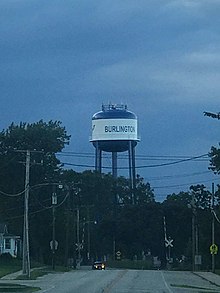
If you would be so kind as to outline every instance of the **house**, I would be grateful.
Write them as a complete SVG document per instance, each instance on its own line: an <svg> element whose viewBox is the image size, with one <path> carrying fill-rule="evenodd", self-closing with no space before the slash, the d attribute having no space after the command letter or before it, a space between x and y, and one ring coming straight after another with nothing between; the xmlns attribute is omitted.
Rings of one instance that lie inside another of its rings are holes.
<svg viewBox="0 0 220 293"><path fill-rule="evenodd" d="M5 224L0 223L0 255L7 253L8 253L13 257L17 257L19 252L19 248L21 245L21 241L20 236L16 236L8 233L7 225Z"/></svg>

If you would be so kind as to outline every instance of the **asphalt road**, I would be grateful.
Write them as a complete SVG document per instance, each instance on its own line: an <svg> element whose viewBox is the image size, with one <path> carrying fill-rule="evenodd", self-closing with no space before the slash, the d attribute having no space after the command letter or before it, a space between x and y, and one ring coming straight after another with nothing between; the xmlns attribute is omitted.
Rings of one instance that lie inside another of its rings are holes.
<svg viewBox="0 0 220 293"><path fill-rule="evenodd" d="M35 286L39 287L43 290L37 292L44 293L150 293L184 293L190 292L197 293L210 292L208 293L216 292L220 292L220 287L211 283L197 275L190 272L153 271L135 270L119 270L107 269L104 271L94 271L90 269L83 269L65 273L51 274L42 277L34 281L11 281L11 282Z"/></svg>

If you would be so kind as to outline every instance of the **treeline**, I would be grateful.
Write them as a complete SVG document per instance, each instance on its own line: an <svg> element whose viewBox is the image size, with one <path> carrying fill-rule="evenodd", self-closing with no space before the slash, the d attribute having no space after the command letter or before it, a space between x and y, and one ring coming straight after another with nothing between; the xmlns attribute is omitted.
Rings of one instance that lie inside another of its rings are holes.
<svg viewBox="0 0 220 293"><path fill-rule="evenodd" d="M120 257L128 259L143 259L150 256L158 256L165 264L168 249L165 245L165 227L167 238L173 239L170 255L177 266L184 262L187 268L192 262L192 215L194 215L197 232L198 252L202 257L202 264L203 268L211 267L211 257L209 248L212 243L211 232L212 217L215 217L217 232L219 228L218 218L219 212L219 189L214 193L215 207L212 206L212 195L204 185L191 186L188 192L181 192L177 194L168 195L166 200L161 203L155 201L154 192L149 183L145 183L139 175L136 179L136 189L131 191L129 180L123 177L115 179L109 174L100 174L90 170L79 173L72 170L65 170L55 154L62 151L70 142L70 138L65 129L59 121L45 123L43 120L32 124L23 123L19 125L11 124L7 130L3 130L0 135L0 223L7 223L10 233L20 235L22 240L23 231L25 180L27 150L30 151L31 157L30 165L29 200L29 223L30 255L32 259L49 264L52 258L50 243L53 236L53 224L55 224L55 238L58 243L56 254L56 263L68 265L70 260L75 260L80 256L85 262L104 257L115 259L117 250L121 253ZM217 149L212 148L210 155L212 169L218 172ZM53 206L52 197L55 193L58 201ZM219 235L216 231L216 245L220 243ZM135 195L135 205L132 200ZM219 261L217 256L216 262L217 266Z"/></svg>

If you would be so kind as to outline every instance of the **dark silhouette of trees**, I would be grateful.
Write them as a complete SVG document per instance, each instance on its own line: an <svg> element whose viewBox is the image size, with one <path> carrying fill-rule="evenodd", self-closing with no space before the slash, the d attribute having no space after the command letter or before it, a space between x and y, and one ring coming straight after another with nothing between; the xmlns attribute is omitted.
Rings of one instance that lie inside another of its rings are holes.
<svg viewBox="0 0 220 293"><path fill-rule="evenodd" d="M57 196L57 204L55 209L56 225L56 239L58 243L56 258L57 263L68 265L70 259L76 259L78 253L76 249L78 225L82 247L81 252L84 261L90 262L92 258L115 257L114 253L119 250L124 258L132 259L136 258L141 259L147 255L157 256L165 262L164 216L166 220L167 235L173 239L172 257L179 260L183 254L189 261L191 256L192 228L192 204L196 207L199 236L199 250L204 260L204 266L210 265L210 257L209 248L211 241L211 195L202 184L189 187L188 191L170 195L161 203L155 201L154 192L149 182L145 183L141 176L137 175L135 189L131 191L129 179L122 177L116 179L110 174L102 174L89 170L79 173L73 170L64 168L55 153L60 152L70 143L70 138L60 121L51 121L47 123L41 120L32 124L22 123L16 126L13 122L8 128L0 133L0 212L1 222L6 222L10 227L11 232L22 236L23 230L24 196L25 164L26 150L31 150L30 189L29 213L31 258L47 263L51 263L51 251L49 243L52 239L52 230L53 216L51 199L54 192ZM215 172L220 173L220 151L212 147L211 155L211 167ZM219 188L216 192L216 216L218 216L218 210L220 194ZM136 199L135 204L131 201L133 195Z"/></svg>

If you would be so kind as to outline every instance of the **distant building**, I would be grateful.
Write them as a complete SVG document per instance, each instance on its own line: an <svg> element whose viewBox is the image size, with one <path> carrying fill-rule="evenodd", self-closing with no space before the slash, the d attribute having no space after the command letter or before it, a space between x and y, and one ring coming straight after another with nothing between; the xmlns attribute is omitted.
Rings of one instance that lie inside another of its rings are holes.
<svg viewBox="0 0 220 293"><path fill-rule="evenodd" d="M17 257L20 250L21 242L20 236L16 236L8 233L7 225L5 224L1 224L0 222L0 255L7 253L8 253L13 257Z"/></svg>

